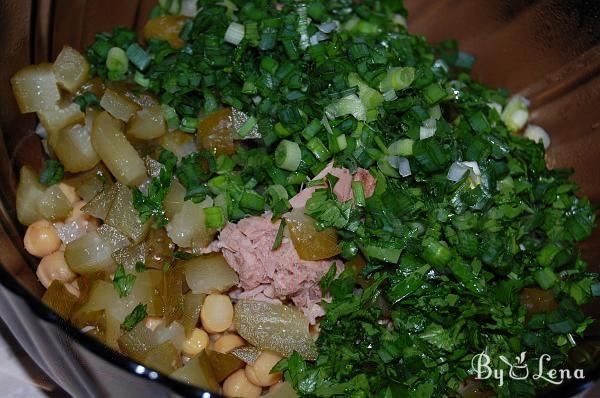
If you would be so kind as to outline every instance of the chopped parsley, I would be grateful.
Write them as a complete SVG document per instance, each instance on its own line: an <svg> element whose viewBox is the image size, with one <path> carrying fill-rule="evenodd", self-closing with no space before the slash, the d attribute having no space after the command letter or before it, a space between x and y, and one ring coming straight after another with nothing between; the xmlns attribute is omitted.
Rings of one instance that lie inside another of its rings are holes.
<svg viewBox="0 0 600 398"><path fill-rule="evenodd" d="M136 278L135 274L127 274L124 268L123 264L119 264L115 272L113 279L113 285L121 298L128 296L131 292L133 288ZM137 264L136 267L137 270Z"/></svg>
<svg viewBox="0 0 600 398"><path fill-rule="evenodd" d="M143 304L138 304L132 311L129 315L127 315L122 325L125 330L130 331L140 322L144 320L148 316L147 309L147 305Z"/></svg>
<svg viewBox="0 0 600 398"><path fill-rule="evenodd" d="M76 96L73 100L73 102L80 106L80 111L85 112L91 106L100 106L100 101L94 93L90 92L84 92L83 94Z"/></svg>
<svg viewBox="0 0 600 398"><path fill-rule="evenodd" d="M137 261L139 262L136 262L135 267L136 272L142 272L146 270L147 269L145 263L141 261Z"/></svg>
<svg viewBox="0 0 600 398"><path fill-rule="evenodd" d="M178 260L187 260L192 258L195 256L191 253L180 251L178 251L173 253L173 257Z"/></svg>
<svg viewBox="0 0 600 398"><path fill-rule="evenodd" d="M40 183L49 186L54 185L59 183L63 180L65 171L63 165L59 161L52 159L47 159L44 168L40 175Z"/></svg>
<svg viewBox="0 0 600 398"><path fill-rule="evenodd" d="M177 157L171 152L162 148L158 160L162 165L160 172L158 177L153 178L147 188L147 194L144 195L139 188L133 188L133 205L138 210L140 217L140 221L144 223L153 217L153 228L159 228L164 227L169 221L164 214L163 203L165 197L168 192L173 176L174 170L177 164Z"/></svg>

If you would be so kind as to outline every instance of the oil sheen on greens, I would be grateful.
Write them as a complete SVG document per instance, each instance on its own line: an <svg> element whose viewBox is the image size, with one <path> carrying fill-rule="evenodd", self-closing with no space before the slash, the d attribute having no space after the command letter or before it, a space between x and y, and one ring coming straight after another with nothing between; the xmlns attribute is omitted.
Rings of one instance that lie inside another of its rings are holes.
<svg viewBox="0 0 600 398"><path fill-rule="evenodd" d="M513 359L525 350L528 364L536 368L541 353L553 357L547 368L565 366L567 354L591 322L579 307L600 291L600 286L580 258L576 244L590 235L595 220L590 202L574 194L579 188L568 180L569 170L547 170L543 146L510 133L492 104L507 105L507 92L491 89L472 80L468 73L474 58L457 50L457 44L449 41L433 47L422 37L409 35L403 23L406 12L400 0L279 1L279 6L265 0L198 1L200 13L184 25L180 35L184 47L175 50L166 41L150 40L144 52L134 45L137 55L124 75L109 74L106 65L106 50L116 45L127 51L137 39L135 33L122 29L100 35L86 53L94 73L108 80L128 79L155 94L166 107L168 124L193 133L195 119L225 106L239 109L255 121L262 138L237 146L235 155L214 157L209 153L192 154L176 167L165 153L166 173L179 176L190 200L201 201L208 195L226 194L229 221L271 209L277 217L290 209L286 194L268 187L278 184L291 196L331 161L354 172L359 167L369 169L378 181L374 196L364 199L358 190L355 202L339 203L330 190L320 189L306 206L319 228L334 226L340 232L342 255L349 265L337 280L331 271L321 285L332 297L320 326L318 360L306 363L297 353L277 365L302 397L436 397L457 395L463 381L472 379L469 370L472 356L486 350L494 367L501 367L500 354ZM526 380L482 381L479 389L495 390L499 397L530 396L545 383L531 378ZM157 179L148 198L136 192L136 200L143 218L154 217L157 225L164 224L161 206L169 182ZM275 167L274 151L282 139L298 143L303 158L295 172ZM475 181L467 176L454 183L447 178L449 168L456 161L476 161L481 173ZM410 175L401 178L389 158L389 145L402 139L415 140L398 151L408 160ZM547 312L526 311L527 300L542 290L550 302ZM236 46L225 41L226 31L233 20L244 26L245 38ZM423 125L426 133L435 130L432 137L421 139ZM200 157L209 168L194 167ZM81 97L79 101L93 106L93 99ZM157 7L154 17L165 12Z"/></svg>

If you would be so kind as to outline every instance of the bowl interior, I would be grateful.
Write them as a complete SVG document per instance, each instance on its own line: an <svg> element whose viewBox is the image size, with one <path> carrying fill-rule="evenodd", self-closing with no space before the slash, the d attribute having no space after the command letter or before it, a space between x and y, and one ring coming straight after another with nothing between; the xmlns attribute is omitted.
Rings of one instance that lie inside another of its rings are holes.
<svg viewBox="0 0 600 398"><path fill-rule="evenodd" d="M470 1L464 0L440 0L433 2L418 0L405 0L409 14L409 31L425 35L432 43L447 39L458 39L461 50L474 54L478 60L473 71L475 77L482 82L523 94L532 101L532 123L542 125L550 134L553 142L546 157L551 168L575 168L573 178L594 204L600 204L600 171L598 158L600 143L600 2L592 0L541 0L537 1L509 0ZM55 58L66 43L80 50L93 41L95 33L122 26L140 29L156 0L85 0L81 1L22 0L18 1L0 1L0 33L3 43L0 50L0 97L0 220L0 264L32 295L40 297L43 291L35 276L35 260L26 254L22 246L23 229L16 220L15 206L16 172L26 163L40 168L43 158L43 151L39 139L34 135L35 119L32 115L20 115L10 89L9 78L22 67ZM593 236L581 245L582 254L593 272L600 272L600 229L597 228ZM589 329L584 346L596 357L600 331L600 322L596 323ZM600 320L600 301L585 307L589 314Z"/></svg>

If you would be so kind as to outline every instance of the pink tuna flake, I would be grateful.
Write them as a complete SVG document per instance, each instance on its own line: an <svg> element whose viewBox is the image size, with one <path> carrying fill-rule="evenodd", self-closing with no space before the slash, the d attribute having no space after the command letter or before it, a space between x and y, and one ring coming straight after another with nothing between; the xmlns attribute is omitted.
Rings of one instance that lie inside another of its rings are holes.
<svg viewBox="0 0 600 398"><path fill-rule="evenodd" d="M279 226L278 222L272 223L270 219L270 213L260 217L251 217L241 220L236 224L228 224L220 233L219 240L210 245L210 250L216 250L220 249L228 263L239 275L239 286L243 291L237 291L233 293L234 297L249 298L259 300L276 302L288 298L305 313L311 324L315 323L317 317L324 315L324 311L318 304L323 297L318 283L335 261L340 273L343 268L343 264L340 260L309 261L301 260L288 237L284 237L281 246L276 250L272 250Z"/></svg>
<svg viewBox="0 0 600 398"><path fill-rule="evenodd" d="M376 185L376 180L367 169L359 168L353 176L348 169L343 168L333 167L333 162L330 162L314 179L316 180L325 178L329 173L335 176L339 179L335 185L333 191L339 201L344 201L351 200L353 196L351 185L353 181L359 181L362 183L364 192L367 198L373 195ZM293 208L301 208L305 207L307 201L317 189L325 187L323 186L317 186L306 188L289 200Z"/></svg>

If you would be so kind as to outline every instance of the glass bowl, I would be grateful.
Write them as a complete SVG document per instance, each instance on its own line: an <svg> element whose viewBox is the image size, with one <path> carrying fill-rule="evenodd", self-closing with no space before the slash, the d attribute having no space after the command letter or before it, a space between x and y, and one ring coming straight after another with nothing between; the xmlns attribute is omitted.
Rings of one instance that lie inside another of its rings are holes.
<svg viewBox="0 0 600 398"><path fill-rule="evenodd" d="M25 163L40 168L44 152L34 131L35 119L29 115L20 115L10 89L9 78L22 67L55 58L64 44L81 49L92 41L95 33L120 25L140 29L156 0L18 0L0 0L0 60L0 132L0 283L0 316L30 356L66 392L75 397L125 396L134 393L149 397L193 396L207 398L216 395L176 382L117 353L79 332L42 304L39 298L43 291L35 275L36 261L24 251L22 243L23 229L16 220L15 206L16 172ZM426 35L432 43L447 39L458 39L462 50L475 55L478 60L473 72L477 79L492 86L503 87L526 96L532 101L532 123L543 126L552 136L552 144L547 155L549 165L556 168L575 167L574 179L593 203L600 204L600 23L600 2L596 0L490 0L483 1L453 0L405 0L409 15L409 31ZM600 376L600 323L596 322L587 332L579 350L592 360L571 365L585 368L585 379L570 381L540 394L546 396L566 397L587 390L591 397L600 394L588 391ZM580 246L592 272L600 272L600 230L596 229L594 235ZM586 305L585 312L600 320L599 301Z"/></svg>

